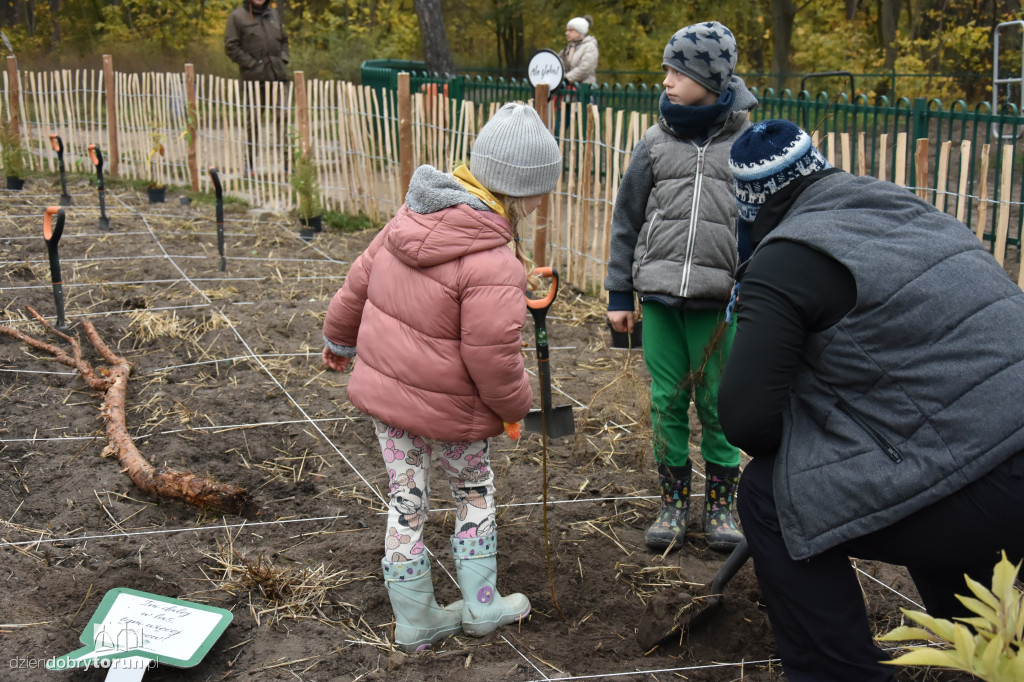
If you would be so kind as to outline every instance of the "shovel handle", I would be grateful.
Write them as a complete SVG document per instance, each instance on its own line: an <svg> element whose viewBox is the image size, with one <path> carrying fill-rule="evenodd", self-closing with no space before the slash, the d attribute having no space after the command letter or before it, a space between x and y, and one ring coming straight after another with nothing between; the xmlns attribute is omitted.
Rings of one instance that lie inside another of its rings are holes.
<svg viewBox="0 0 1024 682"><path fill-rule="evenodd" d="M49 138L51 142L51 145L55 152L62 154L64 150L62 140L59 135L55 134L51 134Z"/></svg>
<svg viewBox="0 0 1024 682"><path fill-rule="evenodd" d="M532 274L544 277L551 278L553 281L548 293L545 297L538 299L533 299L527 298L527 306L534 310L548 309L553 302L556 296L558 288L559 278L557 269L549 266L535 268Z"/></svg>
<svg viewBox="0 0 1024 682"><path fill-rule="evenodd" d="M47 246L51 275L52 284L61 284L61 274L57 247L62 233L65 220L64 210L56 206L51 206L46 209L44 216L43 235ZM52 219L56 214L56 226Z"/></svg>
<svg viewBox="0 0 1024 682"><path fill-rule="evenodd" d="M56 246L62 234L65 217L65 213L60 207L54 206L50 206L45 210L44 217L44 224L43 228L44 238L48 245ZM53 215L57 216L56 226L53 226Z"/></svg>
<svg viewBox="0 0 1024 682"><path fill-rule="evenodd" d="M226 260L224 242L224 216L222 194L222 187L217 169L213 166L209 166L208 171L215 190L215 213L217 234L218 250L220 257L220 271L226 271Z"/></svg>
<svg viewBox="0 0 1024 682"><path fill-rule="evenodd" d="M98 170L102 170L103 160L102 150L95 144L89 144L88 149L92 163L96 166Z"/></svg>
<svg viewBox="0 0 1024 682"><path fill-rule="evenodd" d="M222 187L217 169L211 165L208 169L209 174L215 190L216 196L219 199L222 195Z"/></svg>

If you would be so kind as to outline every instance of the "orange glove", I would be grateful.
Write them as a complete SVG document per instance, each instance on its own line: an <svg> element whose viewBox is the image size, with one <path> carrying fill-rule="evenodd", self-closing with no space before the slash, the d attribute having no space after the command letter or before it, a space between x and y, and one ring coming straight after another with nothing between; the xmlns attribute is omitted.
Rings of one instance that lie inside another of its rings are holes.
<svg viewBox="0 0 1024 682"><path fill-rule="evenodd" d="M504 429L506 434L509 438L514 440L520 438L520 424L517 422L510 423L508 422L504 422Z"/></svg>

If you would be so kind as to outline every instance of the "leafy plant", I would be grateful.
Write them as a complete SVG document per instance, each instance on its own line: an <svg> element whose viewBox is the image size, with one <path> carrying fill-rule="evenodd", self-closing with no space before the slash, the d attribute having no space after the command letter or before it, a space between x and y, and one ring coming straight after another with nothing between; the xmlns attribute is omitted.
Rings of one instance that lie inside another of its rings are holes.
<svg viewBox="0 0 1024 682"><path fill-rule="evenodd" d="M289 178L289 182L297 197L297 211L300 218L305 219L312 218L322 213L321 190L312 145L308 150L303 150L302 144L295 140L292 162L292 173Z"/></svg>
<svg viewBox="0 0 1024 682"><path fill-rule="evenodd" d="M149 153L147 161L150 169L150 182L149 187L155 189L164 187L163 176L163 167L159 158L154 163L154 156L165 156L164 139L163 135L155 126L155 124L151 124L151 131L150 135L151 143L151 149Z"/></svg>
<svg viewBox="0 0 1024 682"><path fill-rule="evenodd" d="M907 618L924 627L900 626L877 639L881 641L902 641L913 640L928 641L946 647L918 646L908 647L908 652L889 662L894 665L935 666L968 672L987 682L1008 682L1024 680L1024 594L1014 586L1021 564L1011 565L1003 551L1001 561L994 567L991 591L965 575L967 585L976 598L956 596L976 617L956 618L958 623L932 617L922 612L902 609Z"/></svg>
<svg viewBox="0 0 1024 682"><path fill-rule="evenodd" d="M360 212L357 214L348 214L335 211L326 211L323 216L324 225L342 232L357 232L372 229L379 229L381 226L379 222L375 221L364 213Z"/></svg>
<svg viewBox="0 0 1024 682"><path fill-rule="evenodd" d="M5 176L20 179L25 179L27 164L27 156L20 137L15 131L10 121L4 120L0 128L0 160L3 166Z"/></svg>

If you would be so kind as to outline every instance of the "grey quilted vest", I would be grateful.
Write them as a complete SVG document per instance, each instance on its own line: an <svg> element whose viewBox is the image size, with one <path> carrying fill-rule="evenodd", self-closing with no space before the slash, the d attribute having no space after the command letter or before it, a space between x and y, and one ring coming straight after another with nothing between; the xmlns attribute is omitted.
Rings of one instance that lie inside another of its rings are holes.
<svg viewBox="0 0 1024 682"><path fill-rule="evenodd" d="M789 555L797 560L813 556L842 542L885 527L971 483L1024 448L1024 294L966 226L896 185L840 172L816 182L802 193L778 226L763 240L788 239L814 247L843 263L856 279L857 299L854 308L832 328L809 337L784 416L784 431L775 470L776 502Z"/></svg>
<svg viewBox="0 0 1024 682"><path fill-rule="evenodd" d="M632 268L634 290L643 294L666 294L678 298L716 300L726 303L732 287L738 259L736 240L737 209L728 157L733 142L749 125L745 111L733 110L719 131L702 146L675 136L662 124L649 128L644 137L651 161L655 183L646 207L645 221L638 236Z"/></svg>

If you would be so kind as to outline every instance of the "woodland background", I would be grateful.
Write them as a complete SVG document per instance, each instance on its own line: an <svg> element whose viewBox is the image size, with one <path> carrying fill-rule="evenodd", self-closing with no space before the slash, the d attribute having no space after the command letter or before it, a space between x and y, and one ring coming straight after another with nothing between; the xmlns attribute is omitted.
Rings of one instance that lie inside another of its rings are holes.
<svg viewBox="0 0 1024 682"><path fill-rule="evenodd" d="M892 84L884 72L958 74L963 77L937 91L899 94L975 102L988 100L991 86L993 27L1002 22L1024 18L1020 0L694 0L688 4L650 0L592 0L585 2L550 0L276 0L291 38L291 66L312 78L329 78L359 82L359 64L366 59L424 59L433 72L478 73L489 68L495 76L524 77L527 62L536 49L563 47L565 22L573 16L590 15L595 21L591 32L601 45L598 81L657 83L663 45L676 29L691 23L715 18L731 28L740 42L738 72L769 77L773 86L796 87L801 73L841 70L880 76L859 81L868 95L885 95ZM143 71L178 71L187 60L200 72L228 76L237 72L223 52L223 32L226 16L239 0L0 0L0 24L23 65L36 69L95 67L98 54L112 54L119 67Z"/></svg>

